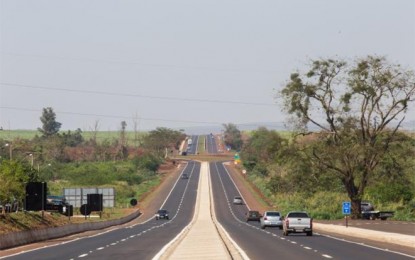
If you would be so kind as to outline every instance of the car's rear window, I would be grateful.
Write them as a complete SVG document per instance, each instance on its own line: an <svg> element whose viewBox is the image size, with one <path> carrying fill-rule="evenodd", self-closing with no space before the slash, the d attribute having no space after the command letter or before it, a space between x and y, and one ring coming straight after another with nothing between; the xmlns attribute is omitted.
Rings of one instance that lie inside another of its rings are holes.
<svg viewBox="0 0 415 260"><path fill-rule="evenodd" d="M278 212L267 212L266 215L269 216L280 216L280 213Z"/></svg>
<svg viewBox="0 0 415 260"><path fill-rule="evenodd" d="M307 218L309 217L307 213L301 212L293 212L289 214L288 217L293 218Z"/></svg>

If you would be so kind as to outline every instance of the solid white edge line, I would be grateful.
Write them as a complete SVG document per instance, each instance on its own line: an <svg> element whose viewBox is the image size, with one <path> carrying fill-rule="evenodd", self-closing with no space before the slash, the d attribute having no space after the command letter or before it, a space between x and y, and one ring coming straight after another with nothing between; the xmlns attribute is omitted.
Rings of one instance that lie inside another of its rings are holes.
<svg viewBox="0 0 415 260"><path fill-rule="evenodd" d="M209 182L209 186L211 203L211 216L215 225L225 234L227 238L230 242L236 249L242 258L243 259L248 260L250 259L242 248L241 249L237 243L236 243L225 229L219 222L216 217L215 206L214 198L213 195L213 191L211 181L211 176L210 167L208 163L209 169L208 167L209 173L208 177ZM224 241L225 245L227 244Z"/></svg>
<svg viewBox="0 0 415 260"><path fill-rule="evenodd" d="M390 253L392 253L415 259L415 256L413 255L409 255L401 252L390 250L383 249L378 247L365 244L363 244L360 242L356 242L348 240L343 238L339 238L334 236L318 233L320 235L329 238L337 240L344 242L358 245L374 249Z"/></svg>
<svg viewBox="0 0 415 260"><path fill-rule="evenodd" d="M188 166L189 165L188 162L186 162L187 164L183 169L179 175L174 185L170 191L168 195L161 206L160 205L160 209L163 208L164 205L172 192L180 179L181 176L185 170ZM146 220L140 223L133 224L129 226L125 227L126 228L132 228L138 225L141 225L146 223L154 219L154 216L151 216ZM139 218L144 214L142 214L137 218Z"/></svg>
<svg viewBox="0 0 415 260"><path fill-rule="evenodd" d="M229 176L229 177L233 183L241 197L243 198L243 202L246 206L249 209L247 210L251 210L251 209L245 199L235 183L232 177L227 169L225 165L226 162L222 163L224 168Z"/></svg>
<svg viewBox="0 0 415 260"><path fill-rule="evenodd" d="M174 243L180 239L184 238L184 233L188 232L196 220L199 213L200 197L200 186L201 180L200 171L199 173L199 179L197 196L196 200L195 211L192 220L188 225L184 227L180 233L172 240L168 243L151 259L156 260L157 260L161 258Z"/></svg>

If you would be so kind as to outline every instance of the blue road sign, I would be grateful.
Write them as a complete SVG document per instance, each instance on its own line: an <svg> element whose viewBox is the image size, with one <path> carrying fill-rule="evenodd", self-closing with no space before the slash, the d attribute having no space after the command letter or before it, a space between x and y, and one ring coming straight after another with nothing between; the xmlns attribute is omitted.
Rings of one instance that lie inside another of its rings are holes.
<svg viewBox="0 0 415 260"><path fill-rule="evenodd" d="M343 202L342 205L342 209L343 215L350 215L351 213L351 203L349 202Z"/></svg>

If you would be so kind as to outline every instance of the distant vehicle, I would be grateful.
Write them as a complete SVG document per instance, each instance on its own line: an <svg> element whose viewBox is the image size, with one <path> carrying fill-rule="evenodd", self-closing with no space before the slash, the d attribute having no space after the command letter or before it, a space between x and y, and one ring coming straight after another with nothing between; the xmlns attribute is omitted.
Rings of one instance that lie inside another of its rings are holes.
<svg viewBox="0 0 415 260"><path fill-rule="evenodd" d="M289 212L284 219L283 224L284 236L286 236L290 233L306 233L308 237L313 235L312 226L312 219L306 212L296 211L292 211L294 212Z"/></svg>
<svg viewBox="0 0 415 260"><path fill-rule="evenodd" d="M283 223L282 218L280 212L276 211L265 211L263 215L260 220L261 228L264 229L267 227L279 227L281 230L283 227Z"/></svg>
<svg viewBox="0 0 415 260"><path fill-rule="evenodd" d="M189 177L187 173L183 173L181 176L182 179L188 179Z"/></svg>
<svg viewBox="0 0 415 260"><path fill-rule="evenodd" d="M238 196L235 196L233 200L233 204L240 205L244 204L243 203L242 197Z"/></svg>
<svg viewBox="0 0 415 260"><path fill-rule="evenodd" d="M246 215L246 219L247 223L249 221L257 221L259 222L261 217L260 213L258 211L254 210L250 210Z"/></svg>
<svg viewBox="0 0 415 260"><path fill-rule="evenodd" d="M189 146L192 145L192 139L190 137L187 141L187 142Z"/></svg>
<svg viewBox="0 0 415 260"><path fill-rule="evenodd" d="M46 201L45 210L54 211L64 212L67 209L65 208L70 206L70 205L66 200L64 196L54 195L48 195Z"/></svg>
<svg viewBox="0 0 415 260"><path fill-rule="evenodd" d="M157 211L155 215L156 220L163 219L167 219L167 220L169 219L169 215L167 210L163 209L161 209Z"/></svg>
<svg viewBox="0 0 415 260"><path fill-rule="evenodd" d="M187 154L187 152L186 151L182 151L181 154L181 155L186 156Z"/></svg>
<svg viewBox="0 0 415 260"><path fill-rule="evenodd" d="M362 218L365 219L375 220L378 219L385 220L389 217L393 217L394 216L394 212L392 211L381 211L375 210L374 206L369 202L363 201L365 202L361 202L361 210Z"/></svg>

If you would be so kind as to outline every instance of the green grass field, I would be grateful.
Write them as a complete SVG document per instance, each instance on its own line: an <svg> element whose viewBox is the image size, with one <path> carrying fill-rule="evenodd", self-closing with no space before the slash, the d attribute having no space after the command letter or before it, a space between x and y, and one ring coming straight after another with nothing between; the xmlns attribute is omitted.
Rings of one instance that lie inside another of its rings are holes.
<svg viewBox="0 0 415 260"><path fill-rule="evenodd" d="M0 130L0 139L7 140L13 140L18 138L23 139L33 139L36 135L41 136L40 132L36 130ZM97 141L110 140L117 139L120 135L120 131L98 131L96 134ZM133 142L137 138L139 140L146 135L146 132L138 132L136 137L136 133L132 131L126 131L126 135L129 142ZM94 132L90 131L88 131L81 133L86 141L94 137Z"/></svg>

